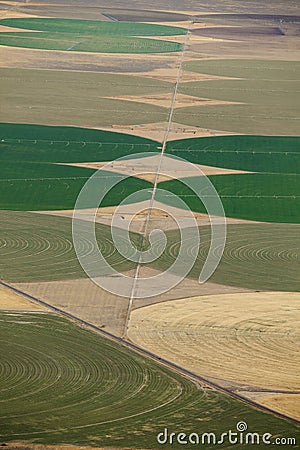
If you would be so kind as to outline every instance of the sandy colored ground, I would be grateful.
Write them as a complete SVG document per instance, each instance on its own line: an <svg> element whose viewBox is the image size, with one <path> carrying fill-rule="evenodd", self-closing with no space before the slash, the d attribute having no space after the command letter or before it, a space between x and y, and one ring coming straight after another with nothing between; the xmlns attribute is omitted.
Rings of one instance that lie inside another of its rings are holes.
<svg viewBox="0 0 300 450"><path fill-rule="evenodd" d="M132 306L132 310L143 309L149 305L163 304L175 301L175 305L181 299L185 301L187 293L191 296L203 297L212 295L213 296L221 294L224 295L233 294L237 294L253 292L246 288L227 286L208 281L203 284L199 284L198 280L189 278L186 278L172 289L155 297L150 298L134 298ZM147 267L142 267L139 274L140 278L147 278L156 276L160 273L158 270ZM142 297L143 290L141 285L138 280L136 287L136 294ZM155 226L155 222L154 220L153 226Z"/></svg>
<svg viewBox="0 0 300 450"><path fill-rule="evenodd" d="M123 332L125 318L128 305L128 299L111 294L98 286L88 279L77 279L73 280L34 283L18 283L13 285L21 290L49 303L80 318L96 325L116 335L121 335ZM111 282L115 284L122 281L115 277L111 277ZM127 272L128 276L133 276L133 272Z"/></svg>
<svg viewBox="0 0 300 450"><path fill-rule="evenodd" d="M102 168L106 171L120 173L136 177L147 180L154 183L161 156L158 153L157 155L148 157L133 159L119 161L115 161L111 163L103 162L68 163L62 165L67 165L86 168L97 169L97 170ZM164 156L165 167L162 165L159 177L159 182L171 179L171 178L168 174L172 174L175 179L194 176L209 175L229 174L250 173L245 171L239 170L221 168L210 166L206 166L198 164L188 165L186 171L178 170L178 166L176 160ZM196 171L195 167L200 168L199 172Z"/></svg>
<svg viewBox="0 0 300 450"><path fill-rule="evenodd" d="M114 224L120 228L127 228L130 223L130 231L141 232L150 207L150 201L143 201L132 204L126 204L119 206L111 206L98 208L96 215L96 222L108 225L112 224L112 218L114 218ZM151 216L151 226L166 231L177 229L179 228L174 221L174 218L180 218L181 229L185 228L184 219L187 219L186 227L191 227L190 214L183 210L154 200L152 207ZM32 211L35 213L73 218L73 210L53 210L51 211ZM193 212L196 221L198 226L205 226L210 225L209 216L206 214ZM242 219L226 218L226 224L254 224L258 222ZM81 217L84 221L86 214L89 221L90 214L95 212L90 209L81 210Z"/></svg>
<svg viewBox="0 0 300 450"><path fill-rule="evenodd" d="M189 298L150 306L133 311L131 316L128 335L131 340L141 346L202 376L243 386L261 387L265 389L294 391L300 388L299 357L299 342L300 338L298 326L300 315L300 293L267 292L253 293L218 295Z"/></svg>
<svg viewBox="0 0 300 450"><path fill-rule="evenodd" d="M153 36L153 39L158 40L168 41L173 42L183 43L185 39L185 36L183 35L174 35L170 36ZM158 23L157 24L162 25L164 24L160 22L156 22ZM136 36L141 38L144 36Z"/></svg>
<svg viewBox="0 0 300 450"><path fill-rule="evenodd" d="M189 28L191 24L191 21L187 20L186 21L182 21L164 22L161 21L157 22L146 22L144 23L150 24L170 26L180 27L185 28Z"/></svg>
<svg viewBox="0 0 300 450"><path fill-rule="evenodd" d="M40 32L37 30L28 30L17 28L9 27L0 25L0 33L5 32L5 33L12 32L28 31L33 32ZM1 12L0 15L1 17Z"/></svg>
<svg viewBox="0 0 300 450"><path fill-rule="evenodd" d="M18 310L22 311L27 310L33 311L38 310L46 310L42 306L22 296L17 294L6 287L0 286L0 310Z"/></svg>
<svg viewBox="0 0 300 450"><path fill-rule="evenodd" d="M143 76L149 78L153 78L169 82L175 82L177 78L178 74L178 66L173 68L166 68L156 69L152 71L146 72L139 72L139 76ZM180 81L181 83L195 81L199 81L221 79L225 79L229 77L223 77L214 75L206 74L202 74L194 72L191 72L184 70L181 71ZM125 73L128 75L138 75L133 72L131 73Z"/></svg>
<svg viewBox="0 0 300 450"><path fill-rule="evenodd" d="M21 13L15 10L11 9L12 10L0 10L0 19L9 18L22 18L37 17L37 16L29 14L23 13ZM20 31L20 29L17 30ZM24 6L23 4L22 6Z"/></svg>
<svg viewBox="0 0 300 450"><path fill-rule="evenodd" d="M91 68L87 70L86 66L96 66L99 61L99 54L90 52L70 52L54 50L31 49L3 46L0 46L0 67L41 68L53 67L57 62L57 70L63 62L65 67L71 71L75 68L83 71L94 71ZM153 78L155 78L173 82L176 81L177 73L176 66L179 56L177 53L156 54L148 54L147 59L149 71L146 71L145 64L145 54L117 54L101 53L101 60L106 62L109 67L117 58L119 62L124 64L124 68L128 64L128 60L141 61L142 71L132 72L113 70L113 74L123 74L137 76L144 76L153 73ZM163 71L160 75L160 69L151 70L150 60L165 66L169 64L169 68L161 69ZM200 75L191 73L191 75L196 81ZM94 72L99 72L98 67ZM167 71L171 71L169 75ZM192 79L187 81L194 81Z"/></svg>
<svg viewBox="0 0 300 450"><path fill-rule="evenodd" d="M300 420L300 393L298 394L276 394L260 395L254 396L255 401L265 406L297 419Z"/></svg>
<svg viewBox="0 0 300 450"><path fill-rule="evenodd" d="M107 127L98 127L102 130L115 131L122 133L125 133L137 136L144 137L155 140L161 143L164 139L167 127L167 122L157 122L155 123L144 124L134 125L114 125ZM181 139L185 139L191 137L196 137L217 136L221 135L238 134L236 133L226 132L203 128L195 127L174 122L172 122L170 130L168 136L168 141L176 140Z"/></svg>
<svg viewBox="0 0 300 450"><path fill-rule="evenodd" d="M162 94L142 95L133 96L135 95L118 96L108 97L109 98L137 102L156 105L164 107L169 108L171 107L172 97L172 93L163 93ZM211 99L197 97L179 93L176 97L175 109L183 107L196 106L208 106L230 104L241 104L241 102L233 102Z"/></svg>

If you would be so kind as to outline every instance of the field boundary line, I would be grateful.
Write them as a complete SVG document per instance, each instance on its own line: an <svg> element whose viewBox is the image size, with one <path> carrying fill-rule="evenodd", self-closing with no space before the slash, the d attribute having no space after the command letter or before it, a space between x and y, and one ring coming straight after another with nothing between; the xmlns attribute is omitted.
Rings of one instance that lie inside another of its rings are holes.
<svg viewBox="0 0 300 450"><path fill-rule="evenodd" d="M157 363L195 383L204 390L212 389L221 393L229 396L265 413L268 413L292 423L299 425L300 421L293 417L284 414L260 404L218 384L179 366L135 344L127 339L113 335L113 334L70 313L52 305L5 282L0 279L0 286L5 287L18 294L40 305L45 307L51 311L72 321L79 325L84 327L89 330L126 348L131 350L140 355Z"/></svg>
<svg viewBox="0 0 300 450"><path fill-rule="evenodd" d="M165 152L168 138L171 128L173 116L182 69L185 54L189 37L191 25L194 23L191 21L184 39L181 55L179 62L177 76L174 88L168 121L161 147L160 156L156 172L150 201L147 215L145 221L144 231L142 233L142 243L141 248L143 251L151 217L158 185L158 181ZM143 257L143 253L141 251L136 269L127 311L122 338L127 339L128 326L133 302L135 295Z"/></svg>

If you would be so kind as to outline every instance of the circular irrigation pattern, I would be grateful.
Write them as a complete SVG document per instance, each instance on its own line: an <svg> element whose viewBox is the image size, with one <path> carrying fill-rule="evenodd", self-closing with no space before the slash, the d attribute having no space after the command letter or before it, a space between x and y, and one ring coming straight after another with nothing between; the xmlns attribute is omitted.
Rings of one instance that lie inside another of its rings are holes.
<svg viewBox="0 0 300 450"><path fill-rule="evenodd" d="M104 425L106 430L115 423L128 423L129 419L141 418L145 421L154 417L164 419L170 414L174 415L181 408L192 408L197 402L197 414L201 411L205 412L207 392L197 389L194 384L119 346L85 331L62 319L48 314L2 313L0 315L1 326L0 337L0 381L0 404L1 436L12 436L25 439L29 436L42 436L52 433L82 430L79 432L91 434L91 427ZM218 394L209 394L211 403L217 402ZM221 404L226 405L230 400L224 398ZM232 409L240 409L238 404Z"/></svg>
<svg viewBox="0 0 300 450"><path fill-rule="evenodd" d="M260 293L226 294L183 299L149 306L133 311L130 323L129 336L134 342L163 357L206 377L212 377L237 383L277 390L297 390L300 386L300 378L298 372L298 358L299 335L297 324L297 313L300 303L300 295L296 293L265 292Z"/></svg>
<svg viewBox="0 0 300 450"><path fill-rule="evenodd" d="M226 285L246 287L252 289L296 291L300 291L299 274L299 257L300 247L299 232L300 226L296 225L276 224L245 224L227 225L227 241L221 261L216 271L209 280ZM197 261L189 276L197 278L207 255L210 243L210 227L203 226L199 228L200 234L200 248ZM179 250L180 242L176 232L168 232L168 237L172 244L167 245L166 250L162 257L155 263L157 268L164 268L171 265ZM195 244L192 239L186 242L186 251L185 256L186 262L195 252Z"/></svg>
<svg viewBox="0 0 300 450"><path fill-rule="evenodd" d="M251 289L299 291L299 226L283 224L247 224L228 225L227 241L221 262L210 281L226 285L246 287ZM78 262L72 243L71 220L67 218L38 214L11 212L3 212L1 216L0 259L1 277L5 280L17 282L46 281L87 277ZM116 270L128 270L135 267L136 263L125 259L116 249L108 226L97 224L97 240L101 252ZM180 234L178 230L166 232L167 242L165 250L159 259L146 265L163 270L171 266L178 253L180 246ZM200 248L197 260L189 276L198 278L210 245L210 227L199 227L200 237ZM91 256L91 268L93 271L93 261L97 261L97 250L93 246L89 238L83 233L80 237L80 246L84 255ZM192 238L186 240L182 262L188 264L197 251L197 245ZM118 237L125 254L129 252L130 242L122 234ZM164 242L157 242L153 250L160 254ZM139 235L133 235L132 239L139 240Z"/></svg>
<svg viewBox="0 0 300 450"><path fill-rule="evenodd" d="M86 276L78 262L73 246L71 230L71 220L68 218L17 212L4 212L1 214L0 265L1 277L6 280L18 282L33 281L46 281L85 277ZM112 239L110 227L98 223L96 229L98 246L112 266L120 270L125 270L134 267L133 263L125 259L116 249ZM81 234L79 243L82 253L90 258L91 270L98 270L93 265L97 252L87 235ZM124 239L121 245L125 248L130 244Z"/></svg>

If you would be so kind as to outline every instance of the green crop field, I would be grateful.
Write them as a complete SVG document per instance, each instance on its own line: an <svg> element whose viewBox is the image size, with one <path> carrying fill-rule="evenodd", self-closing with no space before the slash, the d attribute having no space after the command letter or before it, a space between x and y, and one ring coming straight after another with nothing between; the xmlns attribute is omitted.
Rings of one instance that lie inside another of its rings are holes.
<svg viewBox="0 0 300 450"><path fill-rule="evenodd" d="M225 285L236 286L258 290L300 291L299 271L300 225L272 224L237 224L227 226L227 237L225 249L220 263L216 271L209 281ZM180 249L180 234L176 231L169 231L167 234L169 243L163 255L156 261L151 266L161 270L167 269L175 260ZM199 278L202 266L207 256L210 244L210 235L211 231L209 226L199 227L201 243L197 260L189 276L193 278ZM191 239L186 242L187 247L183 257L189 265L190 257L195 251L195 241Z"/></svg>
<svg viewBox="0 0 300 450"><path fill-rule="evenodd" d="M102 73L59 71L51 70L13 69L1 68L0 75L2 94L2 106L0 116L0 121L33 124L83 126L96 128L118 124L125 125L158 122L167 120L168 114L168 108L138 102L107 98L111 96L140 95L145 94L170 92L173 84L165 82L140 77Z"/></svg>
<svg viewBox="0 0 300 450"><path fill-rule="evenodd" d="M108 161L118 157L156 149L157 143L149 140L132 136L95 130L60 127L27 126L15 124L0 124L0 162L1 166L0 187L0 209L27 210L42 210L73 209L77 198L80 191L90 176L94 174L97 170L52 163L68 162L97 161ZM111 206L118 205L120 201L132 193L142 189L148 189L152 187L151 183L133 176L122 181L118 173L100 170L97 176L105 183L105 179L113 177L118 184L109 192L102 202L101 206Z"/></svg>
<svg viewBox="0 0 300 450"><path fill-rule="evenodd" d="M56 210L73 209L77 198L81 190L89 178L96 171L89 169L85 169L76 167L47 164L37 164L25 163L15 171L14 164L8 164L3 165L3 173L1 174L0 185L1 198L0 203L0 209L21 210L25 211ZM106 195L101 203L101 207L118 205L121 201L126 199L129 195L139 190L153 188L151 183L136 177L128 177L123 180L123 176L117 173L103 170L98 170L97 177L104 190L106 178L113 179L114 186ZM92 199L90 204L85 204L87 208L96 207ZM141 201L147 198L146 194L140 197Z"/></svg>
<svg viewBox="0 0 300 450"><path fill-rule="evenodd" d="M11 32L7 33L0 33L0 45L7 46L39 49L84 52L109 53L127 53L133 54L179 52L181 49L181 44L176 42L172 42L160 40L122 36L105 38L104 36L99 37L74 34L55 33L55 36L51 33L38 33L41 36L37 36L37 33L24 32Z"/></svg>
<svg viewBox="0 0 300 450"><path fill-rule="evenodd" d="M230 102L238 102L238 104L233 104L198 107L191 107L181 108L175 112L174 120L181 123L218 130L236 132L247 134L294 135L299 135L299 107L300 101L298 88L300 75L300 64L289 61L280 61L214 60L209 61L194 61L186 63L185 69L201 73L231 77L227 79L215 79L206 81L183 83L180 88L180 92L184 94Z"/></svg>
<svg viewBox="0 0 300 450"><path fill-rule="evenodd" d="M225 105L185 107L175 111L174 116L174 121L184 124L208 129L247 134L276 135L299 135L298 107L290 108L285 104L286 108L278 109L261 102L259 106L254 103L246 104L229 104ZM214 85L209 88L211 94L209 98L218 99L217 92L214 91ZM253 94L254 97L259 98L260 94L258 92ZM201 87L198 92L200 96Z"/></svg>
<svg viewBox="0 0 300 450"><path fill-rule="evenodd" d="M195 384L175 373L111 341L84 330L62 318L49 314L1 312L0 348L1 358L1 402L0 419L1 423L0 438L2 442L32 440L36 443L57 444L61 443L134 448L157 448L156 435L166 427L172 430L182 429L187 433L222 432L235 428L240 418L246 421L250 430L261 434L265 432L285 436L294 436L297 431L297 426L258 411L218 392L204 391ZM173 448L179 448L179 444L173 444ZM236 445L239 450L244 446Z"/></svg>
<svg viewBox="0 0 300 450"><path fill-rule="evenodd" d="M258 221L292 223L299 223L300 219L300 190L299 175L291 174L249 174L219 175L209 176L210 180L216 189L223 204L226 216ZM159 183L159 188L171 192L184 200L191 210L205 213L206 211L202 203L194 192L179 179ZM172 200L167 193L158 193L159 200L165 203L172 204ZM199 186L201 186L201 177L199 177Z"/></svg>
<svg viewBox="0 0 300 450"><path fill-rule="evenodd" d="M61 280L87 277L78 261L74 250L72 238L72 221L68 218L22 212L2 211L0 221L1 233L0 244L0 268L1 278L10 281L20 282ZM134 268L135 264L125 258L116 250L112 239L110 227L106 225L96 224L96 232L99 248L110 264L117 270L128 270ZM83 232L82 239L82 245L87 253L94 251L89 237ZM140 235L131 232L131 238L136 246L140 241ZM95 269L97 272L97 261L95 255ZM124 248L129 244L124 243Z"/></svg>
<svg viewBox="0 0 300 450"><path fill-rule="evenodd" d="M60 163L69 163L111 161L120 157L143 152L156 152L159 144L155 141L128 134L84 128L56 126L49 126L26 124L0 123L0 158L1 162L8 161L20 163L27 161L35 162Z"/></svg>
<svg viewBox="0 0 300 450"><path fill-rule="evenodd" d="M183 35L187 33L187 29L181 27L167 26L163 25L134 22L116 22L93 20L82 20L55 18L10 18L1 20L2 25L5 26L29 30L44 31L48 31L52 33L78 33L82 34L112 36L118 35L125 36L170 36Z"/></svg>
<svg viewBox="0 0 300 450"><path fill-rule="evenodd" d="M2 24L9 27L19 28L27 31L19 32L0 33L0 45L28 48L85 52L114 53L156 53L177 52L181 50L183 46L179 43L160 40L142 38L139 36L160 36L179 35L186 34L187 30L183 28L139 23L92 21L68 19L24 18L15 18L11 19L2 19ZM30 32L27 30L34 30L40 33Z"/></svg>
<svg viewBox="0 0 300 450"><path fill-rule="evenodd" d="M279 81L283 79L290 80L298 80L300 72L300 65L299 61L285 61L281 60L277 61L273 60L237 59L219 59L217 60L205 60L189 61L184 64L184 69L194 72L228 77L263 80L277 80Z"/></svg>
<svg viewBox="0 0 300 450"><path fill-rule="evenodd" d="M167 146L166 153L184 158L190 162L217 167L249 171L261 172L284 173L300 173L300 138L287 136L251 136L232 135L228 136L222 136L186 139L168 142Z"/></svg>
<svg viewBox="0 0 300 450"><path fill-rule="evenodd" d="M72 209L82 187L95 170L52 163L69 163L113 160L118 157L143 152L158 152L158 142L124 134L70 127L56 127L0 123L0 159L2 172L0 182L1 200L0 209L38 210ZM261 172L253 174L238 174L209 176L221 197L227 216L269 222L299 223L299 185L297 173L299 164L299 137L223 136L211 138L201 138L173 141L168 144L166 153L183 157L192 162L221 167ZM151 189L152 183L132 177L117 185L107 196L101 206L112 206L131 193L141 189ZM203 205L190 190L177 180L160 183L159 187L175 193L185 200L192 210L205 213ZM103 170L98 173L104 180L106 176L120 178L119 173L112 174ZM159 199L168 204L171 200L165 195Z"/></svg>
<svg viewBox="0 0 300 450"><path fill-rule="evenodd" d="M71 229L71 219L25 212L19 212L1 211L0 268L1 278L11 282L46 281L81 278L86 276L78 262L73 247ZM228 236L224 254L220 265L211 280L217 283L256 289L293 291L299 291L299 225L269 224L244 224L242 225L228 225ZM134 268L136 264L126 260L114 249L110 227L97 223L96 230L101 251L113 267L120 271ZM160 270L168 267L174 260L179 251L180 239L178 232L170 231L167 234L167 247L162 257L149 265ZM206 255L210 241L210 227L200 227L201 243L198 259L190 275L197 278ZM87 252L91 250L91 244L89 238L83 234L82 239ZM192 239L188 246L186 258L188 262L194 251L191 247L195 244ZM132 232L131 238L137 247L141 241L141 235ZM280 275L283 270L288 274L284 279ZM124 240L123 249L127 247L129 243Z"/></svg>

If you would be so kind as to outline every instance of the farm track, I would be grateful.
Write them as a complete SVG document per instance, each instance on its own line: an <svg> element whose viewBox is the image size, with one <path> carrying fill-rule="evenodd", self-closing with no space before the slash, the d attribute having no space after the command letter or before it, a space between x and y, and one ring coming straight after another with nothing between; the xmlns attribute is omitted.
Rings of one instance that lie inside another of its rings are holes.
<svg viewBox="0 0 300 450"><path fill-rule="evenodd" d="M183 63L188 40L189 38L190 26L185 36L184 42L182 46L182 50L178 68L177 79L174 88L166 131L162 144L160 156L155 176L148 212L145 220L143 233L142 244L142 250L145 246L148 232L153 208L154 208L155 197L158 186L160 173L163 161L163 158L166 150L168 138L171 129L173 117L177 94L179 87L180 80ZM140 274L143 256L142 251L137 265L132 287L130 298L128 306L128 310L125 321L123 337L126 339L130 317L132 307L136 292L138 279Z"/></svg>
<svg viewBox="0 0 300 450"><path fill-rule="evenodd" d="M124 334L120 339L110 333L99 328L91 323L61 309L48 304L37 297L25 293L20 289L15 288L4 282L0 282L0 284L24 296L40 305L46 306L51 309L54 313L61 315L96 333L144 356L149 359L151 359L179 374L194 381L207 389L213 389L221 392L258 409L294 423L298 423L295 419L259 404L254 400L246 398L230 389L225 388L200 376L169 361L130 342L127 336L127 331L130 314L135 292L135 287L139 277L139 271L142 262L141 260L136 271L133 288L126 320L126 324ZM270 262L273 258L275 252L274 248L261 247L253 245L251 246L237 247L228 249L228 258L238 259L242 262L246 260L252 259L254 263L257 259ZM174 93L168 126L162 147L161 156L162 160L166 145L167 137L171 127L174 107L180 76L180 68ZM160 169L159 164L156 175L155 186L150 204L149 213L145 223L144 234L144 238L146 237L149 225L151 221L151 216L156 189L158 185L158 181ZM294 254L291 255L290 250L282 250L277 256L283 262L293 260ZM170 248L167 256L168 262L174 259L177 251L176 247L177 243L175 241ZM193 116L192 112L186 111L185 117ZM250 196L244 195L239 198L247 198ZM206 114L206 116L216 117L215 115ZM268 118L267 114L260 117ZM205 257L205 251L200 257ZM184 52L182 52L182 61L184 56ZM270 196L262 196L266 199ZM109 112L114 110L105 109ZM237 92L242 90L234 89ZM92 110L86 109L86 111L94 111ZM188 250L192 253L192 248ZM289 119L295 119L295 116ZM285 196L277 196L280 198ZM72 49L71 46L68 50Z"/></svg>
<svg viewBox="0 0 300 450"><path fill-rule="evenodd" d="M275 410L264 406L231 390L221 386L220 385L181 367L178 365L158 356L151 352L146 350L131 342L127 339L122 337L117 337L108 332L65 311L59 308L57 308L31 295L21 291L2 281L0 281L0 285L1 285L13 291L18 294L22 295L30 300L35 302L44 307L82 326L86 327L90 330L100 335L134 351L149 359L150 359L191 380L198 383L203 388L216 390L240 401L259 410L296 424L299 424L299 421Z"/></svg>

